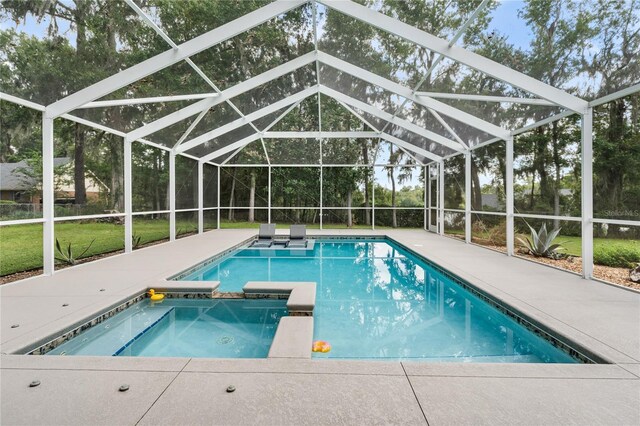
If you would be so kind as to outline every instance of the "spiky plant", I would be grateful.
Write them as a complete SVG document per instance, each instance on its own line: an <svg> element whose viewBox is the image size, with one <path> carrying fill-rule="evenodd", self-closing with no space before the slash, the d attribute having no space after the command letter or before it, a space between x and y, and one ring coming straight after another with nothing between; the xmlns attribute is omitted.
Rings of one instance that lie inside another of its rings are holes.
<svg viewBox="0 0 640 426"><path fill-rule="evenodd" d="M59 254L59 256L54 257L59 261L65 263L69 265L75 265L79 259L87 253L96 239L93 239L87 247L77 256L73 254L72 247L71 243L63 250L60 243L56 237L56 249Z"/></svg>
<svg viewBox="0 0 640 426"><path fill-rule="evenodd" d="M527 249L531 255L538 257L547 257L555 259L559 258L562 254L558 252L564 248L559 243L553 244L553 242L560 232L561 228L548 232L545 224L543 223L539 231L537 231L529 225L531 236L528 238L523 239L518 237L518 241Z"/></svg>
<svg viewBox="0 0 640 426"><path fill-rule="evenodd" d="M132 236L132 248L134 249L138 248L141 244L142 240L141 241L141 236L134 234Z"/></svg>

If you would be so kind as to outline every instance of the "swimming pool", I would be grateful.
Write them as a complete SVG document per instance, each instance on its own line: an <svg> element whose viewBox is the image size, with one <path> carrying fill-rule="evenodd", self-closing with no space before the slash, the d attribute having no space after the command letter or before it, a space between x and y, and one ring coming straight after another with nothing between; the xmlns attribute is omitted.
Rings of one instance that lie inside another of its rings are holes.
<svg viewBox="0 0 640 426"><path fill-rule="evenodd" d="M326 354L315 353L313 357L353 359L393 359L472 362L522 362L573 363L578 361L459 284L449 274L388 239L319 239L312 251L238 249L180 279L185 280L220 280L220 292L240 292L247 281L313 281L317 283L316 304L314 312L314 340L325 340L331 344L332 350Z"/></svg>
<svg viewBox="0 0 640 426"><path fill-rule="evenodd" d="M110 318L90 328L46 354L51 355L128 356L175 357L256 358L263 358L267 356L280 318L287 314L284 300L167 299L157 304L147 298Z"/></svg>

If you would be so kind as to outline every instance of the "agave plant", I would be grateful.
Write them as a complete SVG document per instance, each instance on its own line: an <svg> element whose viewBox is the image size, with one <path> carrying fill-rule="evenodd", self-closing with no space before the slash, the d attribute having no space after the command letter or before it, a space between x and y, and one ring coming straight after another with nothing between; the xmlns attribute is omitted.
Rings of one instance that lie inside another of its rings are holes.
<svg viewBox="0 0 640 426"><path fill-rule="evenodd" d="M87 253L91 247L95 240L94 238L89 245L77 256L73 254L72 247L71 243L63 250L60 243L56 237L56 249L59 254L59 256L54 257L59 261L65 263L69 265L75 265L79 259Z"/></svg>
<svg viewBox="0 0 640 426"><path fill-rule="evenodd" d="M142 240L142 237L139 235L133 234L132 237L132 248L134 249L138 248L141 244Z"/></svg>
<svg viewBox="0 0 640 426"><path fill-rule="evenodd" d="M523 239L518 237L518 241L527 249L531 255L538 257L547 257L557 259L562 255L558 251L563 249L560 243L553 244L553 242L560 232L561 228L548 232L545 224L543 223L539 231L537 231L528 224L531 234L530 238Z"/></svg>

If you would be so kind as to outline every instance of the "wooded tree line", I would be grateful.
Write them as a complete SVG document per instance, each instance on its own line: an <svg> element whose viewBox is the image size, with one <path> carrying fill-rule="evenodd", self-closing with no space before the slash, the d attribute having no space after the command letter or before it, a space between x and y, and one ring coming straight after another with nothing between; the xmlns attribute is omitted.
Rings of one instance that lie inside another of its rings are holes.
<svg viewBox="0 0 640 426"><path fill-rule="evenodd" d="M108 0L5 0L0 7L3 28L0 32L0 81L2 91L46 105L167 49L168 45L123 2ZM533 37L525 42L509 37L509 28L494 28L490 15L500 6L496 1L477 17L459 42L467 48L585 99L594 99L639 82L640 0L534 0L523 3L518 12ZM418 90L527 97L522 91L447 59L437 64L438 55L345 15L319 7L322 30L318 43L320 50L412 88L427 75ZM521 212L575 215L580 214L579 120L573 116L516 137L516 208ZM608 217L639 219L640 212L640 146L639 95L634 95L594 108L594 199L596 211ZM193 60L221 91L314 49L313 8L309 4L194 56ZM369 164L375 161L405 166L387 169L390 207L398 205L396 185L417 178L414 156L374 139L324 141L321 152L318 141L257 140L238 154L229 153L229 164L265 163L267 155L273 164L317 163L334 164ZM86 204L85 170L89 170L109 186L108 209L123 210L122 138L65 120L55 120L56 155L74 158L75 203ZM156 22L178 44L261 7L266 1L208 1L141 0ZM366 3L411 25L446 39L451 37L480 3L464 0L439 1L371 0ZM451 138L449 130L428 111L354 77L322 64L319 79L324 84ZM36 164L41 152L40 114L2 101L0 162L12 162L27 159ZM160 150L134 143L134 209L139 210L162 210L168 207L168 154ZM372 130L333 99L324 96L307 98L271 130L320 130L356 130ZM184 62L151 75L104 98L117 99L214 91ZM504 143L497 143L474 151L472 166L472 209L482 211L482 191L504 198ZM316 168L274 168L271 199L281 206L315 206L319 174ZM77 115L127 132L187 105L186 101L73 111ZM513 129L560 112L556 107L443 100L492 123ZM340 206L370 207L373 178L370 168L344 167L326 169L331 175L325 191L337 200L325 200ZM231 100L245 115L317 82L315 63ZM258 168L236 168L221 171L221 202L229 207L264 203L265 174ZM192 161L177 162L179 209L193 206L197 190ZM211 109L189 137L195 137L238 117L231 106L222 104ZM374 127L406 138L440 155L452 153L395 126L359 111ZM472 145L491 138L457 120L444 119L461 139ZM172 147L195 117L149 137L152 141ZM464 197L459 185L447 183L447 205L459 206ZM34 20L47 31L43 38L16 30L11 23L33 25ZM235 139L221 137L189 152L196 154L210 152ZM459 157L447 162L447 174L460 174L464 163ZM255 124L261 130L282 113L282 109ZM370 224L369 212L358 221Z"/></svg>

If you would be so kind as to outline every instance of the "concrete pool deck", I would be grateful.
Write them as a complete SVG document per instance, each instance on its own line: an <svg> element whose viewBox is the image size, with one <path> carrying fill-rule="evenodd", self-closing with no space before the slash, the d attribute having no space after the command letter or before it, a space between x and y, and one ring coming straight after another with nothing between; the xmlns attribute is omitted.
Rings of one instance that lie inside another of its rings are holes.
<svg viewBox="0 0 640 426"><path fill-rule="evenodd" d="M603 365L529 364L475 364L279 359L244 360L71 357L8 355L0 356L0 424L385 424L640 424L640 293L583 279L575 275L426 232L414 230L308 230L309 235L386 235L457 275L535 321L572 340L612 363ZM164 279L256 235L258 230L218 230L59 271L53 277L37 277L0 287L0 350L3 354L20 353L58 332L65 330L147 288L161 286ZM122 383L131 386L127 392L117 392ZM238 388L233 394L224 392L229 384ZM28 386L33 379L42 382L37 388Z"/></svg>

